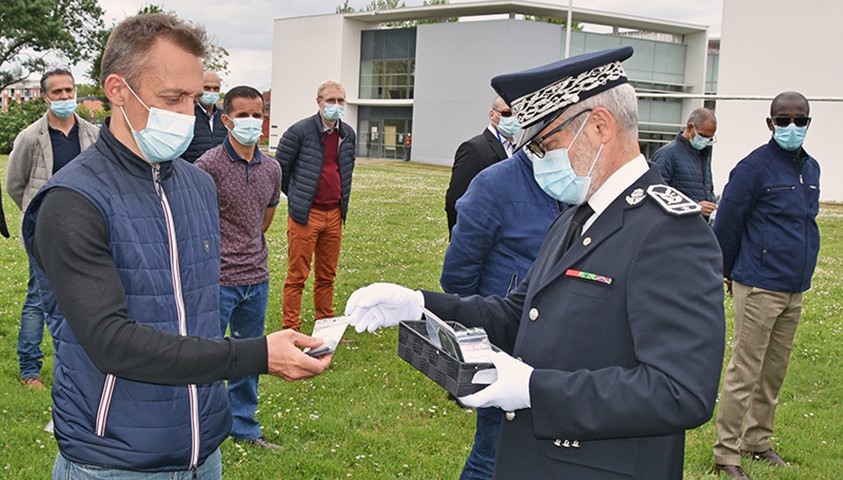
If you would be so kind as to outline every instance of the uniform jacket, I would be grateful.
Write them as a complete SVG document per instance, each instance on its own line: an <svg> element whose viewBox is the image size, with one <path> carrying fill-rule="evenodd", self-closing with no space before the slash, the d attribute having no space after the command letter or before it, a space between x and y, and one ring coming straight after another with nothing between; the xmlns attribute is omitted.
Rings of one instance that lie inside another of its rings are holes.
<svg viewBox="0 0 843 480"><path fill-rule="evenodd" d="M277 147L276 158L280 163L282 171L282 191L288 196L288 213L293 220L303 225L307 225L310 211L320 179L324 158L323 127L322 117L318 114L303 119L292 125L283 135ZM355 149L356 135L353 129L342 121L337 121L340 136L338 158L342 192L341 201L342 218L345 222L349 203L353 171L356 157Z"/></svg>
<svg viewBox="0 0 843 480"><path fill-rule="evenodd" d="M90 201L101 213L108 230L113 259L125 291L129 315L138 322L156 329L183 335L220 338L219 319L220 244L217 193L210 175L179 159L161 164L159 185L167 199L168 211L157 191L152 167L138 157L119 151L119 143L106 128L97 143L56 174L32 202L26 214L22 232L31 255L37 215L45 192L57 187L72 189ZM133 381L100 370L88 356L64 318L51 289L50 282L40 267L36 267L44 310L55 348L53 416L58 447L64 456L78 463L152 472L185 469L202 463L230 433L231 417L227 393L221 380L207 385L165 385ZM170 265L177 251L178 272Z"/></svg>
<svg viewBox="0 0 843 480"><path fill-rule="evenodd" d="M3 209L2 200L2 188L0 188L0 235L7 238L10 236L8 230L7 225L5 219L5 214Z"/></svg>
<svg viewBox="0 0 843 480"><path fill-rule="evenodd" d="M456 201L464 194L473 178L482 170L509 157L497 136L487 128L480 134L460 144L456 152L449 186L446 193L445 210L447 214L449 231L450 233L457 221Z"/></svg>
<svg viewBox="0 0 843 480"><path fill-rule="evenodd" d="M498 163L482 171L474 178L465 194L458 202L458 219L445 255L440 282L444 291L465 296L474 294L487 295L504 295L517 286L524 277L535 259L548 228L564 208L540 189L533 176L532 162L522 150L511 158Z"/></svg>
<svg viewBox="0 0 843 480"><path fill-rule="evenodd" d="M15 140L12 151L9 156L6 180L6 191L21 211L21 218L29 203L41 187L51 178L53 170L53 153L47 113L38 120L19 133ZM84 152L89 147L96 142L100 128L72 113L78 125L79 133L80 151Z"/></svg>
<svg viewBox="0 0 843 480"><path fill-rule="evenodd" d="M690 143L680 132L675 139L655 152L652 159L659 167L663 178L667 184L679 190L696 202L705 201L716 202L714 193L711 168L711 152L712 148L708 146L699 151L693 148Z"/></svg>
<svg viewBox="0 0 843 480"><path fill-rule="evenodd" d="M767 144L756 149L736 165L725 188L715 220L714 230L723 251L724 275L743 284L775 291L800 292L809 289L818 254L820 239L816 218L819 208L820 167L817 161L801 149L799 159L779 147L772 138Z"/></svg>
<svg viewBox="0 0 843 480"><path fill-rule="evenodd" d="M523 283L506 297L466 297L425 292L425 306L445 319L485 328L492 342L535 368L529 383L531 408L515 412L515 418L502 426L494 479L549 478L588 480L630 479L651 480L682 479L685 431L710 419L716 398L724 347L724 321L721 258L714 234L700 215L676 216L666 213L653 198L634 195L663 180L654 166L616 198L564 255L559 244L576 209L569 209L551 226L534 265ZM581 271L603 277L582 278Z"/></svg>
<svg viewBox="0 0 843 480"><path fill-rule="evenodd" d="M211 118L201 105L195 104L195 114L194 137L187 149L181 157L191 163L195 162L199 157L207 151L221 144L228 134L228 132L221 119L222 111L218 106L214 105L213 110L213 130L211 130L210 124Z"/></svg>

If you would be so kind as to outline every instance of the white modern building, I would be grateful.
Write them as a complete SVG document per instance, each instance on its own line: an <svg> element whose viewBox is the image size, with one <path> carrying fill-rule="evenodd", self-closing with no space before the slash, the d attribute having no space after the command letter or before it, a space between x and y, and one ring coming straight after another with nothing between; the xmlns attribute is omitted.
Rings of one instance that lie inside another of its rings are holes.
<svg viewBox="0 0 843 480"><path fill-rule="evenodd" d="M403 140L406 133L413 132L413 161L451 166L457 145L485 129L494 92L488 83L495 75L530 68L565 58L567 31L562 25L527 18L566 20L567 6L525 1L495 0L373 11L275 19L274 24L271 110L269 144L274 149L284 131L297 120L316 113L316 86L330 78L345 84L349 106L343 119L358 131L358 157L404 158ZM692 110L704 104L715 109L713 99L725 94L771 97L783 89L801 90L809 97L841 95L831 87L843 63L820 62L802 48L801 39L823 36L829 46L843 34L830 23L843 16L829 14L829 9L843 14L843 2L809 2L796 13L785 0L724 0L723 38L709 40L706 26L597 11L576 7L570 11L574 24L585 28L570 32L570 55L628 45L634 46L635 54L623 64L640 97L640 143L645 156L675 137ZM721 191L729 170L746 153L769 138L763 123L770 100L756 102L721 100L715 106L720 123L714 155L716 190ZM843 188L829 192L829 164L832 158L819 138L825 138L832 122L824 111L843 108L842 103L814 104L815 121L805 145L825 166L822 200L843 200ZM775 54L786 53L789 60L806 66L783 73ZM815 15L830 24L816 29L810 15ZM787 25L788 41L780 41L780 25ZM822 76L828 88L819 88L814 78ZM796 16L803 18L799 25L790 25ZM835 70L829 75L817 75L825 69ZM752 16L761 7L766 14Z"/></svg>

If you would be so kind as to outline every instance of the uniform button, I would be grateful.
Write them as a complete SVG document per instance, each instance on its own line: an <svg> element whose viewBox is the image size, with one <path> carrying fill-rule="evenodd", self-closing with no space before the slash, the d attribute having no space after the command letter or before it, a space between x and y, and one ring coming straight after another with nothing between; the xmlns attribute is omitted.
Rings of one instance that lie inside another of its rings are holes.
<svg viewBox="0 0 843 480"><path fill-rule="evenodd" d="M539 316L539 311L535 308L531 308L529 312L529 316L530 320L535 321Z"/></svg>
<svg viewBox="0 0 843 480"><path fill-rule="evenodd" d="M506 412L505 416L508 421L512 421L515 419L516 415L514 411L510 411Z"/></svg>
<svg viewBox="0 0 843 480"><path fill-rule="evenodd" d="M589 237L585 237L583 240L582 244L585 246L589 246L592 241L593 240Z"/></svg>
<svg viewBox="0 0 843 480"><path fill-rule="evenodd" d="M560 439L556 439L553 443L556 447L561 447L562 443Z"/></svg>
<svg viewBox="0 0 843 480"><path fill-rule="evenodd" d="M562 442L562 446L565 448L569 448L570 446L570 441L566 439L566 440Z"/></svg>
<svg viewBox="0 0 843 480"><path fill-rule="evenodd" d="M572 442L571 445L572 448L580 448L580 443L576 440Z"/></svg>

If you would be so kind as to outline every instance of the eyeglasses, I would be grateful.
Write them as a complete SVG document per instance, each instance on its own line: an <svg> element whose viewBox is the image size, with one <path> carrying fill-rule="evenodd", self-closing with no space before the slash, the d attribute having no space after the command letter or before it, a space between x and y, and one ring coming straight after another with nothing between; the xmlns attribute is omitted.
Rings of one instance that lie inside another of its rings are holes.
<svg viewBox="0 0 843 480"><path fill-rule="evenodd" d="M772 122L779 127L787 127L790 123L794 123L798 127L805 127L809 125L811 121L811 117L803 116L797 116L793 117L789 116L777 116L771 118Z"/></svg>
<svg viewBox="0 0 843 480"><path fill-rule="evenodd" d="M584 114L591 111L591 109L586 109L574 115L555 128L540 138L527 143L526 146L537 158L543 158L546 153L546 151L542 145L543 141L561 131L573 122L575 119Z"/></svg>
<svg viewBox="0 0 843 480"><path fill-rule="evenodd" d="M695 126L692 123L692 128L694 129L695 135L705 140L706 142L706 146L710 146L716 143L717 142L717 138L713 135L712 137L706 137L702 135L700 135Z"/></svg>
<svg viewBox="0 0 843 480"><path fill-rule="evenodd" d="M346 102L345 98L328 98L318 97L322 99L323 99L324 102L330 104L344 105L347 103Z"/></svg>
<svg viewBox="0 0 843 480"><path fill-rule="evenodd" d="M514 113L510 110L500 110L492 109L496 112L502 117L511 117L513 114Z"/></svg>

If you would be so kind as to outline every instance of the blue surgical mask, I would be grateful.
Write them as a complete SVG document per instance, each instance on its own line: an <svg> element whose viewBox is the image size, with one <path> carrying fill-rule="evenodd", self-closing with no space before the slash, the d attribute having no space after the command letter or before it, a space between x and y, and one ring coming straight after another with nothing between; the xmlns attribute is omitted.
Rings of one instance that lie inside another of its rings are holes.
<svg viewBox="0 0 843 480"><path fill-rule="evenodd" d="M803 127L797 127L794 123L790 123L787 127L782 127L774 126L774 130L773 137L781 148L788 151L793 151L799 149L803 144L807 131L807 126Z"/></svg>
<svg viewBox="0 0 843 480"><path fill-rule="evenodd" d="M532 160L534 178L543 191L554 199L567 204L580 205L585 202L592 181L591 173L602 151L603 145L601 145L586 176L578 176L571 165L568 151L578 137L588 119L580 127L568 148L561 148L548 151L543 158L537 158L530 150L525 151Z"/></svg>
<svg viewBox="0 0 843 480"><path fill-rule="evenodd" d="M500 117L498 125L498 131L503 135L507 137L512 137L517 134L521 131L521 125L517 119L514 115L509 117Z"/></svg>
<svg viewBox="0 0 843 480"><path fill-rule="evenodd" d="M259 139L262 133L263 119L248 117L246 118L233 118L234 127L231 131L232 135L241 145L248 146L254 145Z"/></svg>
<svg viewBox="0 0 843 480"><path fill-rule="evenodd" d="M75 98L71 99L65 100L50 101L50 109L54 114L60 118L64 119L70 117L77 107L77 102Z"/></svg>
<svg viewBox="0 0 843 480"><path fill-rule="evenodd" d="M338 120L343 116L344 112L344 107L337 104L325 103L323 109L323 113L326 119L330 121L334 121Z"/></svg>
<svg viewBox="0 0 843 480"><path fill-rule="evenodd" d="M690 143L693 148L699 151L712 144L712 138L702 136L697 132L694 126L694 137L691 138Z"/></svg>
<svg viewBox="0 0 843 480"><path fill-rule="evenodd" d="M214 92L204 91L201 97L201 101L203 105L212 105L216 104L220 96L220 92Z"/></svg>
<svg viewBox="0 0 843 480"><path fill-rule="evenodd" d="M194 132L195 117L147 106L137 95L123 78L123 81L135 97L149 112L146 128L140 131L135 131L121 105L120 109L145 160L150 163L159 163L173 160L181 156L192 141Z"/></svg>

